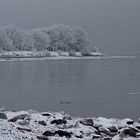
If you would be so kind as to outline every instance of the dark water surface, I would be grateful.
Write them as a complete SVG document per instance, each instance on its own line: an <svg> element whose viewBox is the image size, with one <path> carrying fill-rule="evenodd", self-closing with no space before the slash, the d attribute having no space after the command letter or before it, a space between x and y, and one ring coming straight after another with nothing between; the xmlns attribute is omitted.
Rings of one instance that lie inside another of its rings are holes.
<svg viewBox="0 0 140 140"><path fill-rule="evenodd" d="M128 93L140 93L140 58L135 59L112 59L90 60L54 60L19 62L0 62L0 106L3 106L9 109L21 110L34 109L40 111L60 111L62 110L71 115L88 116L95 116L114 117L123 118L128 117L136 119L140 117L140 95L135 94L130 96Z"/></svg>

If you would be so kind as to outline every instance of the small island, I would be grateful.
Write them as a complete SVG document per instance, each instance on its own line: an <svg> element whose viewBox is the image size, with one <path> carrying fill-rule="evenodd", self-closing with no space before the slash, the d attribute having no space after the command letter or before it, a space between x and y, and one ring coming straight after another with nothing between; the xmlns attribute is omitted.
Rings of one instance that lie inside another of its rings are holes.
<svg viewBox="0 0 140 140"><path fill-rule="evenodd" d="M10 60L35 59L51 59L49 58L56 59L68 59L88 57L92 58L99 57L103 57L104 55L105 54L99 52L98 48L96 46L92 47L91 46L90 40L86 32L83 28L77 27L68 27L70 26L55 24L57 25L53 25L50 27L44 27L31 30L24 30L14 25L0 26L0 60Z"/></svg>

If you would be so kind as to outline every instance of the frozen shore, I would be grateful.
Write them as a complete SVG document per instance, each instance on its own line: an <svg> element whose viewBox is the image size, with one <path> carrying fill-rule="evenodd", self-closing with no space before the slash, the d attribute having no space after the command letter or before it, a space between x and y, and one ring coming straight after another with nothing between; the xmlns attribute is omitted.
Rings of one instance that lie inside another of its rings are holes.
<svg viewBox="0 0 140 140"><path fill-rule="evenodd" d="M42 113L35 111L30 110L28 111L11 111L1 110L0 115L0 140L68 140L93 140L91 139L100 140L140 140L140 118L138 121L134 121L131 119L127 118L122 120L118 119L109 119L101 117L96 118L94 117L86 118L76 117L72 117L62 112L42 112Z"/></svg>
<svg viewBox="0 0 140 140"><path fill-rule="evenodd" d="M1 52L0 55L0 62L7 61L25 61L42 60L53 60L70 59L119 59L128 58L126 59L131 58L136 58L136 56L107 56L102 53L98 52L91 52L90 56L81 56L83 55L79 52L74 52L76 53L72 56L69 55L69 52L60 52L62 53L54 52L38 52L22 51L14 51L12 52Z"/></svg>

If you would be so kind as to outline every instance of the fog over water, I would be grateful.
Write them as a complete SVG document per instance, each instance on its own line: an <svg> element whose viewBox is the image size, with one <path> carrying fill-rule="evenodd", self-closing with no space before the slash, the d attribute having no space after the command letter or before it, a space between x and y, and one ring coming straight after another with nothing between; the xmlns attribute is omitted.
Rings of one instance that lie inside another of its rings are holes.
<svg viewBox="0 0 140 140"><path fill-rule="evenodd" d="M139 55L140 53L140 1L138 0L68 0L26 0L0 0L0 25L14 24L21 27L25 29L30 29L38 27L47 26L58 23L59 24L65 24L71 26L81 26L85 28L89 34L93 44L99 46L100 50L108 54L112 54L116 55L123 54Z"/></svg>

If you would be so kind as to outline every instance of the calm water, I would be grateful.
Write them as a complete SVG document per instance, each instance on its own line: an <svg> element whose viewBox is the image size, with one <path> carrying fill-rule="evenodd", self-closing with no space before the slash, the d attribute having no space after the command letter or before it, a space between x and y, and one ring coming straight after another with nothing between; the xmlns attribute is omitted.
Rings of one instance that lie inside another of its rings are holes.
<svg viewBox="0 0 140 140"><path fill-rule="evenodd" d="M122 118L126 117L130 117L135 119L140 117L140 95L130 95L127 93L140 93L140 59L139 58L135 59L113 59L91 60L54 60L19 62L0 62L0 106L3 106L9 109L21 110L22 109L34 109L40 111L59 111L63 110L67 113L72 115L87 116L94 116L115 117ZM69 102L62 104L60 102Z"/></svg>

